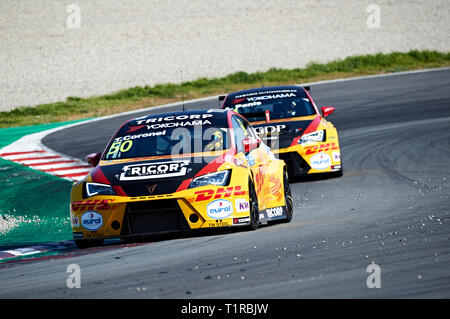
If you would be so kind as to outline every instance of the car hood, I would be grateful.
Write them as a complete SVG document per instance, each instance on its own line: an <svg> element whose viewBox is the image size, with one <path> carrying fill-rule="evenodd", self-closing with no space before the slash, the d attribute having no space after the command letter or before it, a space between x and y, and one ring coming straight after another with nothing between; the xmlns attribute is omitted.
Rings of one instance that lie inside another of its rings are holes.
<svg viewBox="0 0 450 319"><path fill-rule="evenodd" d="M286 148L292 144L294 138L296 138L304 134L305 132L314 130L317 126L314 128L317 117L313 118L309 117L304 119L299 118L297 119L290 119L285 121L279 120L272 121L268 123L254 122L252 124L259 136L271 149Z"/></svg>
<svg viewBox="0 0 450 319"><path fill-rule="evenodd" d="M124 161L103 161L93 170L91 175L94 182L111 184L118 195L128 196L132 197L137 196L146 196L168 194L187 188L191 179L196 176L213 172L222 164L224 156L193 156L189 157L182 157L172 158L168 157L160 158L132 159Z"/></svg>

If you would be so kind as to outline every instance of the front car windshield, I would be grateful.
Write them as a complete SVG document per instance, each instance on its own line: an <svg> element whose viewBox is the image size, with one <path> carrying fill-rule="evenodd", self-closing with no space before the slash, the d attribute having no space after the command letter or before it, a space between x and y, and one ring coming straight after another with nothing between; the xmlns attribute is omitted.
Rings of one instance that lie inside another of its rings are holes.
<svg viewBox="0 0 450 319"><path fill-rule="evenodd" d="M140 120L134 120L124 125L115 136L105 152L104 159L109 160L171 155L182 155L186 154L221 151L228 149L230 140L229 135L229 130L226 126L226 122L222 118L218 119L205 116L210 114L205 114L201 115L173 116L147 118Z"/></svg>
<svg viewBox="0 0 450 319"><path fill-rule="evenodd" d="M250 122L262 121L266 119L266 111L269 111L270 119L279 119L295 117L307 116L315 114L315 110L307 96L299 93L301 92L294 90L284 90L282 91L270 91L251 96L239 95L235 96L230 99L227 99L225 107L232 109L245 117Z"/></svg>

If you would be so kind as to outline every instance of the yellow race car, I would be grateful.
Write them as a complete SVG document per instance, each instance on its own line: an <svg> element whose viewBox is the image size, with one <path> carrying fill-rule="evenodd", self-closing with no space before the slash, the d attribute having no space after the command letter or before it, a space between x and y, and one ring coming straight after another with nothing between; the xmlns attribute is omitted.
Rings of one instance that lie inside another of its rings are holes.
<svg viewBox="0 0 450 319"><path fill-rule="evenodd" d="M287 163L289 176L301 176L319 173L328 173L335 176L342 176L343 170L338 136L337 131L333 124L325 119L334 111L334 107L322 107L320 113L309 92L309 87L293 86L279 86L275 87L264 87L236 92L218 98L223 101L222 108L233 110L242 115L248 120L268 146L282 159Z"/></svg>
<svg viewBox="0 0 450 319"><path fill-rule="evenodd" d="M81 181L72 186L70 214L74 240L78 247L87 247L102 244L105 238L125 238L131 236L222 227L244 226L255 230L259 224L274 221L291 221L293 211L292 198L288 182L286 165L284 161L276 159L270 148L263 143L247 120L235 112L227 110L197 110L153 115L129 120L120 127L102 154L96 153L86 157L95 168Z"/></svg>

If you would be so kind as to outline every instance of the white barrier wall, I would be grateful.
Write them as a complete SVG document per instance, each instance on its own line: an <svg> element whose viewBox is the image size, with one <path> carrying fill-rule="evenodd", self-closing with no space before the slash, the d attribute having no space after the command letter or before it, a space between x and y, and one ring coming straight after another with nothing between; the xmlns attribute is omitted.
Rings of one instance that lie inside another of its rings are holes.
<svg viewBox="0 0 450 319"><path fill-rule="evenodd" d="M446 0L416 1L372 0L368 1L346 0L285 0L279 1L257 0L246 1L238 0L95 0L0 0L0 111L23 105L33 105L64 100L68 96L89 96L109 93L124 88L170 82L179 83L181 67L185 81L203 77L223 76L236 71L254 72L274 67L287 68L304 67L310 61L322 62L357 54L424 49L450 51L450 2Z"/></svg>

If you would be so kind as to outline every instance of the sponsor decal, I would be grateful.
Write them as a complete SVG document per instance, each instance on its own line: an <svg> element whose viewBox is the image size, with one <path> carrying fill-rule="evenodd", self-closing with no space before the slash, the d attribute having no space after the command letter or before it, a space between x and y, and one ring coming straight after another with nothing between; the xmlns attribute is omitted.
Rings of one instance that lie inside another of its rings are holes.
<svg viewBox="0 0 450 319"><path fill-rule="evenodd" d="M208 227L223 227L230 226L230 223L228 222L217 222L215 223L208 223Z"/></svg>
<svg viewBox="0 0 450 319"><path fill-rule="evenodd" d="M264 182L264 168L263 166L259 166L257 169L257 171L254 176L255 185L256 190L255 188L257 194L260 194L262 190Z"/></svg>
<svg viewBox="0 0 450 319"><path fill-rule="evenodd" d="M115 158L120 153L124 153L128 151L132 148L133 144L133 141L129 140L125 141L118 140L120 141L115 141L111 146L109 150L108 149L107 157L111 156L111 158Z"/></svg>
<svg viewBox="0 0 450 319"><path fill-rule="evenodd" d="M243 94L235 96L235 100L241 98L240 101L241 101L246 97L262 95L278 94L285 93L296 93L297 91L298 90L290 89L284 89L280 90L274 90L260 91L248 93Z"/></svg>
<svg viewBox="0 0 450 319"><path fill-rule="evenodd" d="M312 156L310 162L311 167L315 169L324 169L328 168L331 164L331 159L329 155L321 152Z"/></svg>
<svg viewBox="0 0 450 319"><path fill-rule="evenodd" d="M154 117L146 119L137 120L136 123L138 125L154 123L168 122L175 121L197 120L199 120L213 117L213 115L211 114L192 114L190 115L166 116L167 117Z"/></svg>
<svg viewBox="0 0 450 319"><path fill-rule="evenodd" d="M105 199L103 200L94 200L80 201L72 202L71 205L72 211L97 210L105 210L110 209L111 206L109 204L112 202L116 200L114 199Z"/></svg>
<svg viewBox="0 0 450 319"><path fill-rule="evenodd" d="M254 127L255 130L259 136L264 135L271 134L275 134L280 133L280 131L286 128L286 125L267 125L269 126Z"/></svg>
<svg viewBox="0 0 450 319"><path fill-rule="evenodd" d="M217 219L223 219L233 214L233 205L230 201L222 199L217 199L219 200L215 200L207 205L207 215L212 218Z"/></svg>
<svg viewBox="0 0 450 319"><path fill-rule="evenodd" d="M283 207L276 207L274 208L270 208L266 209L266 213L269 218L271 218L278 217L283 215Z"/></svg>
<svg viewBox="0 0 450 319"><path fill-rule="evenodd" d="M129 127L127 132L125 133L129 133L137 131L147 126L145 125L141 125L137 126L131 126Z"/></svg>
<svg viewBox="0 0 450 319"><path fill-rule="evenodd" d="M187 159L182 161L161 162L153 163L139 164L131 165L127 165L123 167L123 171L118 179L122 181L134 180L138 180L158 178L173 177L182 176L186 175L187 169L189 162Z"/></svg>
<svg viewBox="0 0 450 319"><path fill-rule="evenodd" d="M333 162L340 162L340 152L336 151L334 151L333 150L332 155Z"/></svg>
<svg viewBox="0 0 450 319"><path fill-rule="evenodd" d="M235 200L235 204L236 212L248 212L249 210L249 202L247 200L238 198L238 199Z"/></svg>
<svg viewBox="0 0 450 319"><path fill-rule="evenodd" d="M241 107L250 107L262 105L262 102L249 102L251 103L236 104L235 107L237 109Z"/></svg>
<svg viewBox="0 0 450 319"><path fill-rule="evenodd" d="M96 238L105 236L103 234L103 233L95 231L91 231L91 232L84 233L85 238Z"/></svg>
<svg viewBox="0 0 450 319"><path fill-rule="evenodd" d="M153 129L153 130L157 129L174 128L188 126L194 126L209 125L213 124L208 120L193 120L195 121L179 122L158 123L155 124L147 125L147 130Z"/></svg>
<svg viewBox="0 0 450 319"><path fill-rule="evenodd" d="M233 218L233 225L246 224L248 224L250 221L250 217L243 217L241 218Z"/></svg>
<svg viewBox="0 0 450 319"><path fill-rule="evenodd" d="M166 135L166 130L162 130L164 131L151 132L139 134L132 135L128 135L121 137L115 138L115 142L118 142L131 140L149 137L152 137Z"/></svg>
<svg viewBox="0 0 450 319"><path fill-rule="evenodd" d="M223 198L230 197L233 195L236 196L246 195L247 193L246 191L242 191L240 186L236 186L234 187L229 187L223 188L225 187L218 188L215 190L205 190L197 191L193 194L197 195L195 199L195 202L203 201L207 200Z"/></svg>
<svg viewBox="0 0 450 319"><path fill-rule="evenodd" d="M94 231L100 228L103 224L103 220L102 215L94 211L88 211L81 216L81 225L86 229L92 231Z"/></svg>
<svg viewBox="0 0 450 319"><path fill-rule="evenodd" d="M74 227L78 227L80 226L79 217L73 217L72 215L71 220L71 226Z"/></svg>
<svg viewBox="0 0 450 319"><path fill-rule="evenodd" d="M241 102L245 100L247 98L237 98L239 99L234 99L232 102L232 104L236 104Z"/></svg>
<svg viewBox="0 0 450 319"><path fill-rule="evenodd" d="M283 195L282 191L281 191L282 189L280 180L274 176L271 176L269 180L273 184L271 187L271 191L272 195L276 198L277 201L280 200Z"/></svg>
<svg viewBox="0 0 450 319"><path fill-rule="evenodd" d="M251 97L247 97L247 101L252 102L265 100L278 99L287 98L296 97L296 94L294 93L280 93L282 94L277 94L263 95Z"/></svg>
<svg viewBox="0 0 450 319"><path fill-rule="evenodd" d="M304 147L305 151L306 149L305 155L311 155L322 151L337 150L338 148L335 142L332 143L324 143L319 146L317 145L313 145Z"/></svg>

